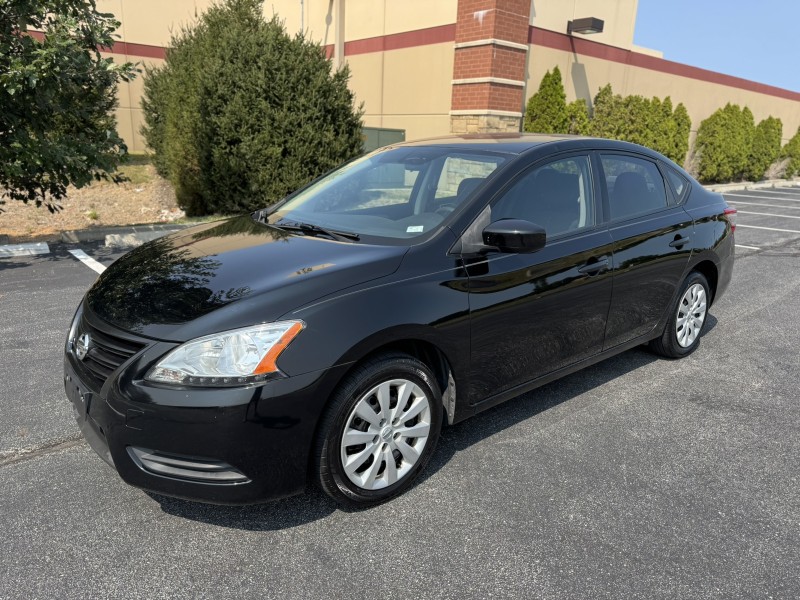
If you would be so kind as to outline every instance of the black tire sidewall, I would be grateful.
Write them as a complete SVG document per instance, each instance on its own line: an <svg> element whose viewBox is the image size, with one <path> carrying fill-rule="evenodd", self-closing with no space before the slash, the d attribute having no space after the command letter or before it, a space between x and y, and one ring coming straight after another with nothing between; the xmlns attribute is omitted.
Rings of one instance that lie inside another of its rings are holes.
<svg viewBox="0 0 800 600"><path fill-rule="evenodd" d="M332 417L326 430L321 432L324 461L328 466L329 478L327 485L321 473L323 488L330 495L342 496L334 499L347 506L354 507L367 507L384 502L402 493L411 486L414 480L426 466L434 452L441 428L443 415L440 390L434 376L424 364L409 356L398 355L383 357L365 365L365 371L358 372L341 385L331 405ZM385 380L404 378L419 385L429 398L431 411L431 429L421 456L410 472L394 485L378 490L365 490L352 483L343 470L340 457L340 446L346 423L356 403L369 390ZM331 489L331 483L335 484L336 490Z"/></svg>

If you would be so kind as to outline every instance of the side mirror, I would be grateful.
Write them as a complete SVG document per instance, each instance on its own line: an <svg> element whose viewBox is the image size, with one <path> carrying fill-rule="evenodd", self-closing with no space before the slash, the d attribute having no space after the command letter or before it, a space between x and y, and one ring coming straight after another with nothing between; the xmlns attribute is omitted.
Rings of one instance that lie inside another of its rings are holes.
<svg viewBox="0 0 800 600"><path fill-rule="evenodd" d="M538 251L546 245L546 232L541 226L525 220L513 219L502 219L492 223L485 228L481 234L485 245L497 248L500 252L519 253L530 253Z"/></svg>

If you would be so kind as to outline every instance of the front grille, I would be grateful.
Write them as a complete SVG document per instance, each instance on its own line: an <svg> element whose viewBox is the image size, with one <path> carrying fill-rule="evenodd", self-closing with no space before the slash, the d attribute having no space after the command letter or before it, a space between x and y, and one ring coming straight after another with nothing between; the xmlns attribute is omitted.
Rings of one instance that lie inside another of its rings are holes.
<svg viewBox="0 0 800 600"><path fill-rule="evenodd" d="M104 384L112 372L143 348L145 344L111 334L107 331L102 331L88 323L84 317L77 333L78 336L88 332L91 340L88 352L81 363L89 376L100 386Z"/></svg>

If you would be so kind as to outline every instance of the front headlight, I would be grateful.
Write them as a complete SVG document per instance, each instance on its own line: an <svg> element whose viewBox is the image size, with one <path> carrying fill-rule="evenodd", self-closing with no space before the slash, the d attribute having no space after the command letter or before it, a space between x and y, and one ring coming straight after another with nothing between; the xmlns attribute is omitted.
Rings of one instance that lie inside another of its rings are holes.
<svg viewBox="0 0 800 600"><path fill-rule="evenodd" d="M145 378L151 382L196 386L238 386L262 382L271 374L278 372L276 361L280 354L306 325L301 321L283 321L234 330L206 336L187 342L170 352L149 371Z"/></svg>

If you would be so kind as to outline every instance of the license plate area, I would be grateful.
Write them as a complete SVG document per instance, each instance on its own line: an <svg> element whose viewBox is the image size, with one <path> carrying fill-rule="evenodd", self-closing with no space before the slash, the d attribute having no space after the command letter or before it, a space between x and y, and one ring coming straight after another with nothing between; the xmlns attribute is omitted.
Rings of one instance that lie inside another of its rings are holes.
<svg viewBox="0 0 800 600"><path fill-rule="evenodd" d="M88 414L93 396L93 393L86 390L79 384L74 374L68 372L65 376L65 388L66 394L72 405L75 417L78 422L84 422Z"/></svg>

